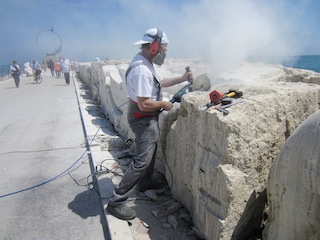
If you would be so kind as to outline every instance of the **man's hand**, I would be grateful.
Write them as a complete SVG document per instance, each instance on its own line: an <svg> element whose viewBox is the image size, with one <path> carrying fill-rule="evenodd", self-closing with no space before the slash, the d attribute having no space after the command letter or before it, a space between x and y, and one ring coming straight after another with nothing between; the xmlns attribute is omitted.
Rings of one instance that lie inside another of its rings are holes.
<svg viewBox="0 0 320 240"><path fill-rule="evenodd" d="M173 103L169 102L163 102L163 109L167 111L170 111L168 110L172 109L173 105Z"/></svg>
<svg viewBox="0 0 320 240"><path fill-rule="evenodd" d="M188 71L190 72L185 72L185 74L181 77L185 80L183 81L189 81L189 82L193 81L193 78L192 71Z"/></svg>

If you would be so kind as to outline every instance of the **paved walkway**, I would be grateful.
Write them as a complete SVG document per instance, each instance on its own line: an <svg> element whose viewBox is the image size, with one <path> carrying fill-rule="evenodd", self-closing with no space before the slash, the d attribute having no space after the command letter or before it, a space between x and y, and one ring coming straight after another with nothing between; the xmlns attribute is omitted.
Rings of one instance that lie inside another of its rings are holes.
<svg viewBox="0 0 320 240"><path fill-rule="evenodd" d="M85 138L74 85L67 86L63 78L52 77L48 72L43 72L44 79L41 84L35 83L32 77L22 77L19 89L15 86L13 78L0 83L0 142L1 146L0 155L0 239L18 240L23 239L29 240L34 239L48 240L73 239L108 239L105 216L98 193L87 188L87 181L90 182L91 171L86 147L83 143Z"/></svg>

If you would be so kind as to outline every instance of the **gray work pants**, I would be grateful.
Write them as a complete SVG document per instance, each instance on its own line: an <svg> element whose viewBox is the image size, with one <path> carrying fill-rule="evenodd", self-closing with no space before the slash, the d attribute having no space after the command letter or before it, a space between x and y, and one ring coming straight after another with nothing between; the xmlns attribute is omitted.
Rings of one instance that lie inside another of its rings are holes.
<svg viewBox="0 0 320 240"><path fill-rule="evenodd" d="M109 205L117 205L121 204L128 199L129 191L133 189L138 182L142 184L148 184L151 180L151 176L153 172L157 146L157 141L159 137L158 117L148 117L146 118L142 118L130 123L129 124L131 128L135 135L135 156L129 167L125 173L118 187L114 191L112 196L109 201Z"/></svg>

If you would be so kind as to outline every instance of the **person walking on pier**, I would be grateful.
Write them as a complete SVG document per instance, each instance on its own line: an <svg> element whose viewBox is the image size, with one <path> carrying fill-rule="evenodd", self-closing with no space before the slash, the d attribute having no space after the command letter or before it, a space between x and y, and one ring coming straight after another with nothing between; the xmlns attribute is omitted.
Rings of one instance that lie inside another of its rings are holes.
<svg viewBox="0 0 320 240"><path fill-rule="evenodd" d="M47 61L47 65L51 72L51 75L54 76L54 63L52 59L49 59L48 63Z"/></svg>
<svg viewBox="0 0 320 240"><path fill-rule="evenodd" d="M17 61L14 60L12 63L12 65L10 67L10 73L11 75L14 79L16 87L19 88L20 78L20 68L18 64L17 65Z"/></svg>
<svg viewBox="0 0 320 240"><path fill-rule="evenodd" d="M61 71L64 75L65 80L67 85L71 84L70 83L70 63L69 59L65 58L66 57L62 57L62 60L60 64L61 70Z"/></svg>
<svg viewBox="0 0 320 240"><path fill-rule="evenodd" d="M34 81L36 81L38 77L41 73L41 66L39 62L34 59L32 61L31 68L33 69L34 73Z"/></svg>
<svg viewBox="0 0 320 240"><path fill-rule="evenodd" d="M60 65L59 61L56 61L54 64L54 69L56 77L59 78L60 76Z"/></svg>

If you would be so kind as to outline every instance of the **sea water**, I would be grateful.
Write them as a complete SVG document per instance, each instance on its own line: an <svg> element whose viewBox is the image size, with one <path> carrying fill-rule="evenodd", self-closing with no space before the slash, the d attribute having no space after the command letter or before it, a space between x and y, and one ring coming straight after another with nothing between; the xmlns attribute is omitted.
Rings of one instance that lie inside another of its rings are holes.
<svg viewBox="0 0 320 240"><path fill-rule="evenodd" d="M0 78L7 76L9 73L9 71L10 65L0 65Z"/></svg>
<svg viewBox="0 0 320 240"><path fill-rule="evenodd" d="M257 57L249 58L248 61L251 62L262 62L266 64L280 64L286 67L311 70L320 73L320 55L302 55L300 56L280 57Z"/></svg>
<svg viewBox="0 0 320 240"><path fill-rule="evenodd" d="M257 61L264 62L262 63L269 64L281 64L286 67L290 67L294 68L311 70L320 73L320 55L304 55L300 56L296 56L281 58L260 58L262 57L254 58L250 58L249 60L250 62ZM9 69L10 65L0 65L0 77L3 77L8 75L9 73ZM20 65L21 68L24 65Z"/></svg>
<svg viewBox="0 0 320 240"><path fill-rule="evenodd" d="M320 55L309 55L305 56L300 56L288 58L281 64L287 67L291 67L295 68L313 70L311 71L319 72L320 74Z"/></svg>

